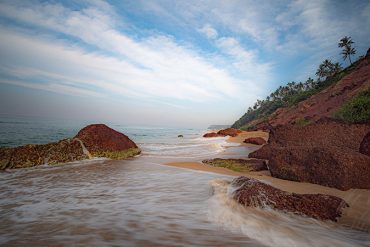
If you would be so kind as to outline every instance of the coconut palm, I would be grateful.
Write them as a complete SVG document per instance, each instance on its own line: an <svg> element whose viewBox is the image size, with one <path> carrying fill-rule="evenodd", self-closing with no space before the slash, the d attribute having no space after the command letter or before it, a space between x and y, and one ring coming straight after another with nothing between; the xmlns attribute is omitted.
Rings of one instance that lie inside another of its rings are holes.
<svg viewBox="0 0 370 247"><path fill-rule="evenodd" d="M343 48L342 52L341 53L343 57L344 60L349 59L351 65L352 65L351 56L352 54L353 56L356 52L356 49L351 45L354 44L354 43L350 37L344 36L346 37L342 38L338 44L338 47Z"/></svg>

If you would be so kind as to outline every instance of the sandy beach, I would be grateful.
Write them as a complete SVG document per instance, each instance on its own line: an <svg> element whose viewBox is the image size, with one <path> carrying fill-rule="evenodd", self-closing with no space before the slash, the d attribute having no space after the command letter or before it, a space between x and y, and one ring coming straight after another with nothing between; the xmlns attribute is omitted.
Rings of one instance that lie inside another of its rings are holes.
<svg viewBox="0 0 370 247"><path fill-rule="evenodd" d="M287 192L303 194L324 194L336 196L341 198L347 202L349 206L343 210L342 217L338 218L338 223L357 229L370 232L370 190L358 189L351 189L346 191L342 191L337 189L315 184L284 180L272 177L268 171L254 172L249 172L245 173L241 172L237 172L221 167L213 167L213 166L197 162L175 162L165 164L165 165L182 168L215 173L232 176L245 176L257 179ZM268 138L268 133L261 131L248 132L244 131L236 137L229 137L228 142L240 143L242 145L254 145L252 144L247 144L243 143L245 138L254 137L261 137L267 140Z"/></svg>

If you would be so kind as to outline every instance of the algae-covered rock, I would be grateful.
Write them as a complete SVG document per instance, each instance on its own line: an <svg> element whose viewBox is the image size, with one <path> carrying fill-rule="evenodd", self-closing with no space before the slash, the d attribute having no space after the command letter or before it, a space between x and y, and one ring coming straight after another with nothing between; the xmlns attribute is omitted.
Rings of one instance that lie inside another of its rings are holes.
<svg viewBox="0 0 370 247"><path fill-rule="evenodd" d="M217 158L213 159L205 160L202 161L203 163L217 167L222 167L238 172L247 172L256 171L267 170L266 162L264 160L254 159L226 159Z"/></svg>
<svg viewBox="0 0 370 247"><path fill-rule="evenodd" d="M98 124L94 125L90 125L82 129L74 139L65 139L57 142L40 145L35 145L31 144L13 148L0 148L0 170L31 167L46 164L51 165L59 163L64 163L86 159L93 157L103 157L113 159L124 159L132 157L139 154L141 151L136 145L136 144L123 134L116 131L103 124Z"/></svg>

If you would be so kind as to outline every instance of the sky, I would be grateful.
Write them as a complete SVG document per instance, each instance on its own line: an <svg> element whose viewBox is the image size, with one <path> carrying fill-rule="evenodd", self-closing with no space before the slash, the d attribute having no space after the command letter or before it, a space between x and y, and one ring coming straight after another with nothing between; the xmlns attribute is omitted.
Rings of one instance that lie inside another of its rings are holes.
<svg viewBox="0 0 370 247"><path fill-rule="evenodd" d="M347 67L348 62L342 60L337 44L341 37L351 36L357 51L355 58L366 53L370 45L370 1L360 0L345 1L311 0L284 1L214 0L204 1L198 0L174 1L146 0L118 1L80 0L76 1L0 0L0 116L25 116L29 117L80 120L95 122L111 122L139 126L206 127L212 124L232 124L258 99L264 98L279 86L291 81L305 81L309 76L314 77L318 66L326 57Z"/></svg>

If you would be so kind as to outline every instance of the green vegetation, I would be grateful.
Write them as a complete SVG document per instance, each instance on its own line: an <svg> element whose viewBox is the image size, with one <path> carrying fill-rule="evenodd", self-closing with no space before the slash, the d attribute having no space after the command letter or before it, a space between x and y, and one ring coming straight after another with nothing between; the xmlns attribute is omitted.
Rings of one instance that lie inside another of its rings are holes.
<svg viewBox="0 0 370 247"><path fill-rule="evenodd" d="M94 157L103 157L112 159L117 160L125 159L133 157L141 153L141 150L138 148L131 148L126 150L120 151L107 151L93 152L90 154Z"/></svg>
<svg viewBox="0 0 370 247"><path fill-rule="evenodd" d="M298 119L295 124L301 126L305 126L311 123L310 122L310 121L306 119Z"/></svg>
<svg viewBox="0 0 370 247"><path fill-rule="evenodd" d="M342 106L334 115L335 118L341 119L347 122L356 123L370 123L370 86L367 90L362 92L358 95Z"/></svg>
<svg viewBox="0 0 370 247"><path fill-rule="evenodd" d="M315 80L309 77L305 82L288 82L285 86L281 86L263 100L257 100L253 107L249 107L245 114L230 127L235 128L240 128L244 130L250 130L258 122L262 122L268 119L269 116L279 108L284 107L295 107L298 103L327 88L340 80L346 75L351 72L359 61L352 64L343 70L339 63L333 63L330 59L326 59L319 66L316 72L318 78ZM351 63L350 56L356 53L355 48L352 47L353 42L350 37L344 37L337 46L343 47L342 55L345 60L348 57Z"/></svg>
<svg viewBox="0 0 370 247"><path fill-rule="evenodd" d="M342 70L342 68L340 64L338 63L334 63L329 59L325 59L322 64L321 63L319 67L317 70L316 75L318 76L319 80L328 78L333 76Z"/></svg>
<svg viewBox="0 0 370 247"><path fill-rule="evenodd" d="M341 53L343 57L344 61L345 60L348 58L350 62L351 65L352 63L351 58L350 56L355 54L356 52L355 48L352 47L352 43L353 45L354 43L350 37L344 36L346 37L342 38L338 44L338 47L343 49Z"/></svg>

